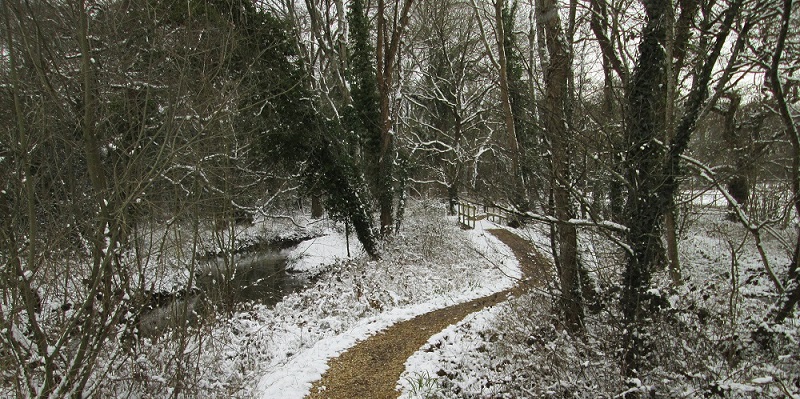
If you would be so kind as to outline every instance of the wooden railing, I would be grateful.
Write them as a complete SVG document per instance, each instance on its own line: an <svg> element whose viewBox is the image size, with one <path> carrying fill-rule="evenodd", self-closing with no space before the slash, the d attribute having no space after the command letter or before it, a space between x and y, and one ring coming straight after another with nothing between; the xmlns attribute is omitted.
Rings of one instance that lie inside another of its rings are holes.
<svg viewBox="0 0 800 399"><path fill-rule="evenodd" d="M474 229L477 218L477 206L473 204L469 203L465 201L459 201L456 205L456 209L459 223L464 227Z"/></svg>
<svg viewBox="0 0 800 399"><path fill-rule="evenodd" d="M511 212L499 206L495 205L484 205L483 208L486 215L486 219L494 223L506 225L509 221L509 216Z"/></svg>
<svg viewBox="0 0 800 399"><path fill-rule="evenodd" d="M461 199L456 204L456 212L458 216L458 220L461 225L466 228L475 228L476 221L484 219L502 225L507 225L514 220L519 221L526 220L527 216L495 204L485 205Z"/></svg>

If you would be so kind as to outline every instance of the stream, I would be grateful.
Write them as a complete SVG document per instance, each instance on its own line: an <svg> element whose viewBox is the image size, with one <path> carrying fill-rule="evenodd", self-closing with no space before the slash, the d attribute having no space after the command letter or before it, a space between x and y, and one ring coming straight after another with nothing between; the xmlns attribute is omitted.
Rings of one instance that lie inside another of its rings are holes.
<svg viewBox="0 0 800 399"><path fill-rule="evenodd" d="M196 285L213 301L231 303L255 302L271 306L282 300L284 296L302 289L309 280L304 277L287 273L286 268L287 257L284 251L266 251L259 253L233 256L232 262L223 258L216 258L211 260L198 272Z"/></svg>
<svg viewBox="0 0 800 399"><path fill-rule="evenodd" d="M172 293L153 293L149 309L143 311L139 318L138 327L140 336L157 336L168 330L183 324L196 325L202 317L215 309L235 309L239 304L257 303L272 307L279 302L287 295L304 289L310 280L306 275L287 273L286 268L288 250L276 248L265 248L254 252L248 252L227 257L215 257L201 263L198 267L195 285L198 289L177 291Z"/></svg>

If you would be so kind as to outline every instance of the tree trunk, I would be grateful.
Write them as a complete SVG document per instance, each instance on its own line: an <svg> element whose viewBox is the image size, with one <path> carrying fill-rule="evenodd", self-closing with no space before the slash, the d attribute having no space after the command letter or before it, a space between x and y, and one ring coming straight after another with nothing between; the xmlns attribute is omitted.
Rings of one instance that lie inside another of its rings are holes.
<svg viewBox="0 0 800 399"><path fill-rule="evenodd" d="M460 180L457 176L456 179L450 182L450 184L447 188L448 201L449 205L448 212L450 216L456 215L456 206L458 202L459 190L459 180Z"/></svg>
<svg viewBox="0 0 800 399"><path fill-rule="evenodd" d="M667 257L669 264L669 274L673 286L677 286L681 284L682 280L682 275L679 258L678 245L677 222L676 224L677 211L674 200L670 200L665 215L665 228L667 248Z"/></svg>
<svg viewBox="0 0 800 399"><path fill-rule="evenodd" d="M792 147L792 168L791 173L793 196L793 202L796 218L800 218L800 135L790 112L783 89L779 74L780 59L784 50L789 28L793 0L783 0L781 27L776 47L768 73L770 88L778 104L778 110L787 135ZM792 314L796 305L800 299L800 253L800 234L797 239L791 264L789 266L788 281L783 292L773 308L772 318L775 323L781 323Z"/></svg>
<svg viewBox="0 0 800 399"><path fill-rule="evenodd" d="M395 2L393 24L391 31L388 30L385 13L386 9L385 0L378 0L377 21L377 36L376 57L378 89L380 98L380 115L381 119L380 146L380 153L378 159L378 200L380 211L381 235L387 235L391 233L394 215L393 210L394 191L393 187L394 167L394 149L393 120L391 112L391 104L394 87L393 83L397 58L402 34L408 22L408 15L414 0L405 0L401 9L399 2Z"/></svg>
<svg viewBox="0 0 800 399"><path fill-rule="evenodd" d="M664 104L664 137L660 138L664 142L669 142L673 139L669 135L674 131L675 115L675 104L677 97L677 72L673 64L675 45L674 25L675 19L673 7L667 7L666 14L664 18L667 32L665 49L666 53L665 72L666 97ZM681 269L678 251L678 240L676 218L676 210L674 197L669 197L667 201L667 208L664 215L665 239L667 247L666 256L672 285L677 286L681 284Z"/></svg>
<svg viewBox="0 0 800 399"><path fill-rule="evenodd" d="M608 24L608 14L605 0L592 0L590 26L600 47L603 62L604 84L600 120L603 126L603 130L607 138L607 146L609 154L609 161L612 166L620 165L622 161L620 154L621 132L614 128L613 118L614 114L614 83L613 72L617 73L623 87L627 86L627 74L615 52L612 39L607 36ZM612 175L608 182L608 195L610 204L605 213L606 217L617 223L621 223L623 216L623 186L619 179Z"/></svg>
<svg viewBox="0 0 800 399"><path fill-rule="evenodd" d="M664 122L663 103L665 97L666 25L663 20L668 14L669 0L656 0L645 3L647 19L639 49L639 57L628 94L627 127L628 160L626 170L626 176L630 188L626 213L629 231L627 237L628 244L632 250L623 275L624 283L621 301L626 332L624 339L624 370L630 376L644 364L649 351L642 325L646 318L644 306L652 272L663 256L661 245L662 219L679 185L681 156L687 147L703 105L708 96L708 87L714 67L741 6L743 0L735 0L725 12L713 42L711 51L699 67L685 105L683 114L665 158L661 156L660 144L654 139L662 137L660 124Z"/></svg>
<svg viewBox="0 0 800 399"><path fill-rule="evenodd" d="M566 124L568 118L569 86L569 79L571 64L568 47L558 15L556 0L542 0L542 14L550 16L544 21L538 21L544 25L549 61L545 74L545 90L543 123L546 133L550 138L552 153L552 184L555 216L558 220L557 231L559 248L558 255L562 296L562 306L567 326L572 331L581 330L583 314L583 302L581 294L577 250L577 231L575 225L568 222L576 216L570 192L571 172L570 130Z"/></svg>
<svg viewBox="0 0 800 399"><path fill-rule="evenodd" d="M512 108L508 74L508 61L506 51L504 44L506 33L503 18L503 10L505 6L505 0L495 0L495 15L496 31L498 47L499 80L500 88L500 99L504 117L504 125L507 143L512 165L511 176L512 174L511 201L516 206L524 202L524 198L520 198L524 192L524 188L521 180L519 147Z"/></svg>
<svg viewBox="0 0 800 399"><path fill-rule="evenodd" d="M630 185L626 211L628 230L627 239L633 253L628 255L626 268L623 274L623 290L621 301L624 323L628 327L624 340L624 366L626 373L631 374L642 365L642 361L648 351L644 346L639 324L644 317L641 304L648 289L653 268L663 256L661 245L662 211L657 205L661 202L657 196L660 180L658 176L661 156L661 150L654 140L663 136L663 104L665 96L665 55L666 26L663 22L670 4L668 0L653 0L645 3L647 18L639 48L639 56L629 89L626 141L627 147L626 179Z"/></svg>
<svg viewBox="0 0 800 399"><path fill-rule="evenodd" d="M673 7L667 7L667 41L666 50L667 62L665 63L666 79L665 126L666 126L664 142L670 142L673 138L669 136L674 132L676 119L675 104L678 97L678 81L680 72L683 67L690 34L689 28L698 10L698 2L694 0L679 0L681 12L676 23ZM681 266L678 254L678 239L676 217L677 211L673 195L668 200L665 217L665 236L667 247L667 256L669 272L673 286L681 284L682 278Z"/></svg>
<svg viewBox="0 0 800 399"><path fill-rule="evenodd" d="M312 200L311 207L311 217L314 219L319 219L323 217L324 211L320 195L312 195L311 200Z"/></svg>
<svg viewBox="0 0 800 399"><path fill-rule="evenodd" d="M737 204L730 204L728 219L736 222L738 219L734 210L734 205L739 205L743 210L747 210L747 205L750 190L747 175L747 169L748 159L752 154L746 152L748 143L741 126L738 125L736 116L740 107L741 98L738 94L730 93L726 95L730 101L728 107L723 114L723 136L729 152L734 164L734 169L732 172L727 184L727 189Z"/></svg>

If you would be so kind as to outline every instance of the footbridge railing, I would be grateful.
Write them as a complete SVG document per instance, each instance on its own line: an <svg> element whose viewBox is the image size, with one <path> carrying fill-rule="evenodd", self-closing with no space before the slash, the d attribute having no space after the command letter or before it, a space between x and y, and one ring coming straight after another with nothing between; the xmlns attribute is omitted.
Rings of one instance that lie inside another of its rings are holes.
<svg viewBox="0 0 800 399"><path fill-rule="evenodd" d="M456 204L456 211L459 223L465 228L474 229L477 221L485 219L494 223L504 225L508 225L514 221L522 220L526 216L510 209L494 204L482 204L467 200L460 199Z"/></svg>
<svg viewBox="0 0 800 399"><path fill-rule="evenodd" d="M477 218L477 212L478 206L472 203L465 201L459 200L456 204L456 211L458 216L458 220L460 224L464 227L474 229Z"/></svg>

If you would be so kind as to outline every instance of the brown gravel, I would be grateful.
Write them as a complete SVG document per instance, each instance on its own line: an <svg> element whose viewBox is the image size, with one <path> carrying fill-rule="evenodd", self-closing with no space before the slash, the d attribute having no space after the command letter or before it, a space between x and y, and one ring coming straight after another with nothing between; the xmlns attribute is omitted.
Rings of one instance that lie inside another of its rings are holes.
<svg viewBox="0 0 800 399"><path fill-rule="evenodd" d="M352 399L363 399L396 398L400 395L395 389L406 360L434 335L450 325L458 322L471 313L506 300L510 295L517 294L533 286L540 286L549 274L550 266L529 242L506 230L496 229L488 231L512 249L523 271L523 279L514 288L468 302L433 311L404 322L400 322L373 336L357 344L336 358L329 361L329 369L320 380L313 384L309 398Z"/></svg>

